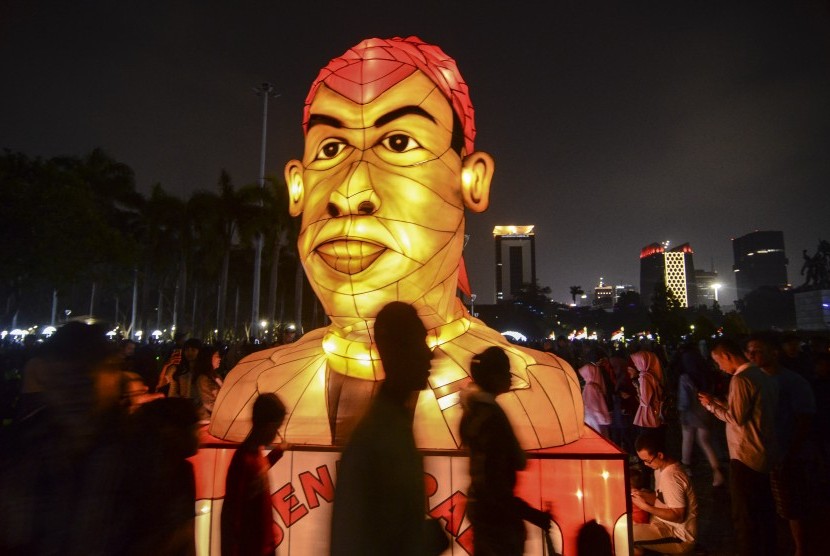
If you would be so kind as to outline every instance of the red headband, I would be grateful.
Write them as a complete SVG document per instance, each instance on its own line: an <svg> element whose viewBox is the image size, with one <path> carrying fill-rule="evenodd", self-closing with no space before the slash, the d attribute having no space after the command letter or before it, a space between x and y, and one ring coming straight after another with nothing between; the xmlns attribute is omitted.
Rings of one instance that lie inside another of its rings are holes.
<svg viewBox="0 0 830 556"><path fill-rule="evenodd" d="M358 104L368 103L419 69L436 84L450 102L463 127L467 154L472 154L475 136L474 111L466 84L463 80L454 60L445 54L439 47L425 43L417 37L412 36L404 39L399 37L388 39L367 39L349 50L341 56L330 61L320 72L311 87L305 101L303 124L303 132L307 133L310 107L320 85L324 83L332 90Z"/></svg>

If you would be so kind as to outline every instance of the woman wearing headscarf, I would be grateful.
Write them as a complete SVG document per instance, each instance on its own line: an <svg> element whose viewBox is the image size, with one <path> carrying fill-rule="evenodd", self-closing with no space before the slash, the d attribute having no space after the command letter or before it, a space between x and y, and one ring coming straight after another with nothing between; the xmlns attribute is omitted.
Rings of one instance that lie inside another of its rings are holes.
<svg viewBox="0 0 830 556"><path fill-rule="evenodd" d="M582 389L582 394L584 406L584 422L603 436L609 437L609 426L611 422L611 414L607 403L606 386L599 362L591 362L580 367L578 371L584 382Z"/></svg>
<svg viewBox="0 0 830 556"><path fill-rule="evenodd" d="M664 398L664 392L661 379L662 373L660 362L656 355L649 351L641 350L630 355L635 371L631 371L632 379L636 379L639 403L633 422L638 433L642 433L648 430L658 431L663 436L664 423L662 413Z"/></svg>

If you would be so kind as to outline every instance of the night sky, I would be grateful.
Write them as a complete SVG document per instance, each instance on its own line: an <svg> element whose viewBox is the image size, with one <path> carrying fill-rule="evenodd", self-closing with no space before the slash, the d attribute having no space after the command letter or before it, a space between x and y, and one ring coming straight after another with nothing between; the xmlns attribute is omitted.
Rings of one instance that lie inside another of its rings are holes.
<svg viewBox="0 0 830 556"><path fill-rule="evenodd" d="M813 254L820 239L830 239L830 16L827 2L734 2L642 1L498 2L492 7L452 1L210 1L0 0L0 147L34 156L82 155L99 146L135 170L138 190L147 194L154 183L183 198L198 190L214 190L221 169L228 169L237 187L259 179L262 103L251 88L266 80L281 94L269 104L266 172L281 175L285 161L302 155L301 115L304 97L319 68L364 38L416 35L440 46L456 60L470 88L477 119L477 148L493 154L496 164L490 210L468 218L467 266L478 302L493 302L494 290L492 227L498 224L536 225L538 279L556 301L570 301L569 286L579 285L589 292L603 276L606 282L639 285L639 249L652 242L692 243L696 267L721 273L723 305L734 301L731 238L762 228L784 231L791 283L801 285L802 249Z"/></svg>

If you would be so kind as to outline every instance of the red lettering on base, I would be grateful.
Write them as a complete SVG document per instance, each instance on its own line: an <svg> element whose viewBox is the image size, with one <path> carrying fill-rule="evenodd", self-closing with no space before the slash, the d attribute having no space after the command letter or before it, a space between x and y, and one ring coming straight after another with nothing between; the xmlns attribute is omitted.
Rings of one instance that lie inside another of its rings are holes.
<svg viewBox="0 0 830 556"><path fill-rule="evenodd" d="M275 537L276 545L279 546L284 539L285 535L282 529L276 522L272 522L274 537Z"/></svg>
<svg viewBox="0 0 830 556"><path fill-rule="evenodd" d="M288 528L300 519L309 513L308 508L300 503L294 494L295 490L291 483L287 483L272 495L272 504Z"/></svg>
<svg viewBox="0 0 830 556"><path fill-rule="evenodd" d="M434 518L446 520L446 529L453 537L458 536L461 526L465 516L467 499L466 495L459 491L456 492L429 511L429 515Z"/></svg>
<svg viewBox="0 0 830 556"><path fill-rule="evenodd" d="M472 527L469 527L456 537L456 542L464 549L466 553L471 555L474 553L473 544L473 532Z"/></svg>
<svg viewBox="0 0 830 556"><path fill-rule="evenodd" d="M299 474L299 479L309 508L317 508L320 504L318 495L328 502L332 501L334 497L334 487L331 475L326 465L323 465L316 468L318 475L316 478L311 472L304 472Z"/></svg>

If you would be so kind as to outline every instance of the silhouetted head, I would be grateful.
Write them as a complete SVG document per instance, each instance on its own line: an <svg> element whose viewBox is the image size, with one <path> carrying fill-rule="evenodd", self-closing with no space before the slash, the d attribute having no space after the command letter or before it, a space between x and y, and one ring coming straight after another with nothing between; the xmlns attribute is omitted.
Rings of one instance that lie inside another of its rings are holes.
<svg viewBox="0 0 830 556"><path fill-rule="evenodd" d="M471 375L476 384L483 390L495 395L507 392L510 388L511 377L510 372L510 363L507 355L501 347L496 346L492 346L473 357L470 366Z"/></svg>
<svg viewBox="0 0 830 556"><path fill-rule="evenodd" d="M141 435L148 439L157 439L160 449L171 458L187 458L197 453L199 442L197 431L199 419L197 410L191 399L185 398L172 397L157 399L142 405L134 412Z"/></svg>
<svg viewBox="0 0 830 556"><path fill-rule="evenodd" d="M252 430L249 436L258 443L263 445L272 442L276 436L278 430L285 418L287 412L284 404L280 398L274 393L263 393L258 396L253 405L252 412Z"/></svg>
<svg viewBox="0 0 830 556"><path fill-rule="evenodd" d="M414 307L406 303L395 301L384 306L379 312L374 325L374 338L385 373L385 387L401 392L420 390L426 388L431 364L432 354L426 342L426 330Z"/></svg>
<svg viewBox="0 0 830 556"><path fill-rule="evenodd" d="M580 529L577 536L577 550L576 552L578 556L610 556L613 554L610 534L603 526L592 519L584 524Z"/></svg>

